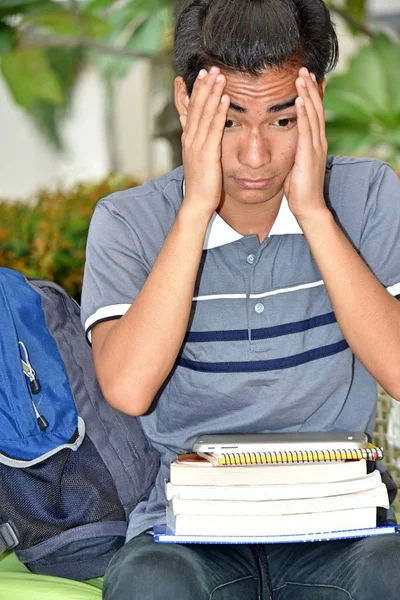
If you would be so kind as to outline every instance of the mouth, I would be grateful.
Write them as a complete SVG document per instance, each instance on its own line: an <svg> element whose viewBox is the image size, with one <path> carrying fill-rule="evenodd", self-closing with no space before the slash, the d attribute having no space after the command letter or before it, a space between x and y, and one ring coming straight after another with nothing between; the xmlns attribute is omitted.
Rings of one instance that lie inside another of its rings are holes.
<svg viewBox="0 0 400 600"><path fill-rule="evenodd" d="M242 188L247 189L263 189L269 186L273 180L273 178L267 179L236 179L235 177L235 180Z"/></svg>

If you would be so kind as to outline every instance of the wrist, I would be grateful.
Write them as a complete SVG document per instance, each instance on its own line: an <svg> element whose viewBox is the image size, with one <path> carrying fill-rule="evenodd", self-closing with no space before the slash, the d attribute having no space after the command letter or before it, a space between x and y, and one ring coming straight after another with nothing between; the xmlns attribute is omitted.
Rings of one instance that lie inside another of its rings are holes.
<svg viewBox="0 0 400 600"><path fill-rule="evenodd" d="M197 230L200 235L201 234L205 235L210 220L214 213L201 207L190 205L186 205L183 203L178 212L176 218L176 222L178 226L189 229L194 234Z"/></svg>
<svg viewBox="0 0 400 600"><path fill-rule="evenodd" d="M305 215L297 216L296 214L296 219L304 234L307 234L308 232L321 231L328 227L330 228L335 222L333 215L327 206L321 206L320 208L311 210Z"/></svg>

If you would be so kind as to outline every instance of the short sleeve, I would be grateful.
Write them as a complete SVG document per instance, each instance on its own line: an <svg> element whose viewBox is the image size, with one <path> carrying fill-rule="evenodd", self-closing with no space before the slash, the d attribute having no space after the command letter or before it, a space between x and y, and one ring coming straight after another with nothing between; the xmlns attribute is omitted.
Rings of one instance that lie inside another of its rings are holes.
<svg viewBox="0 0 400 600"><path fill-rule="evenodd" d="M135 243L135 236L131 226L120 214L114 204L106 199L98 204L93 215L89 229L86 252L86 260L84 274L82 294L81 319L89 341L91 341L90 330L100 322L118 318L125 314L145 283L149 270Z"/></svg>
<svg viewBox="0 0 400 600"><path fill-rule="evenodd" d="M382 164L371 183L365 208L360 246L360 254L369 267L375 275L394 297L400 296L400 181L395 172L387 164Z"/></svg>

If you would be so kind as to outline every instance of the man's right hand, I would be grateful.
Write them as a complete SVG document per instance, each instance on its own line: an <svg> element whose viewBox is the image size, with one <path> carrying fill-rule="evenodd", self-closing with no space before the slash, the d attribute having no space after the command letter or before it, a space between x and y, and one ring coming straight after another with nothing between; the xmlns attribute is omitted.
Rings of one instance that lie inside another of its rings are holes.
<svg viewBox="0 0 400 600"><path fill-rule="evenodd" d="M188 113L180 117L183 130L182 139L183 161L185 184L185 198L182 206L191 207L204 212L210 218L220 203L222 191L222 172L221 157L222 139L230 103L228 95L222 95L226 84L226 79L218 67L212 67L209 72L205 68L201 70L195 82L191 97L187 99Z"/></svg>

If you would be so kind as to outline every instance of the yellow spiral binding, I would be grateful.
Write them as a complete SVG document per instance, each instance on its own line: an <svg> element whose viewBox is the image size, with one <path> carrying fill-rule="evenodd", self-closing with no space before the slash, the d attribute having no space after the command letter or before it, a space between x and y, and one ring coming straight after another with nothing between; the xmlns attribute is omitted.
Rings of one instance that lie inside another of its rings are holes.
<svg viewBox="0 0 400 600"><path fill-rule="evenodd" d="M297 463L334 462L350 460L353 461L364 459L369 461L380 460L383 458L383 450L371 444L363 448L355 449L319 450L298 450L280 451L223 453L218 456L218 465L242 465L265 464L293 464Z"/></svg>

